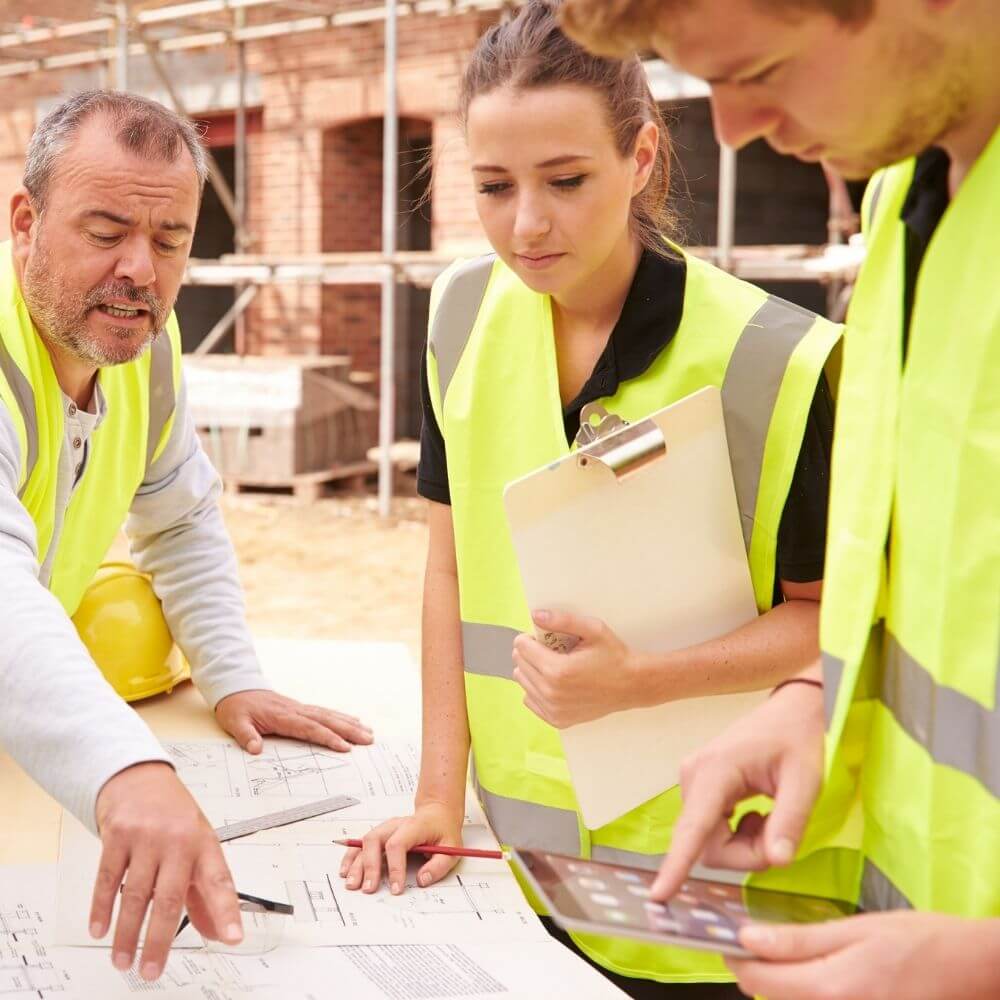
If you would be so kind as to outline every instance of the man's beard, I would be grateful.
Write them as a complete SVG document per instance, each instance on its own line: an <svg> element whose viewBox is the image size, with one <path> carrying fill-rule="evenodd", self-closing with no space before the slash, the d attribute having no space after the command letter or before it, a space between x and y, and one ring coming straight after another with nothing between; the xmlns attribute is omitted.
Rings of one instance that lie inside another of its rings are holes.
<svg viewBox="0 0 1000 1000"><path fill-rule="evenodd" d="M82 294L67 290L60 283L50 255L39 234L39 239L24 270L22 293L34 323L46 340L85 363L99 368L123 364L139 358L162 331L169 310L151 291L123 281L108 281ZM129 301L140 304L149 310L150 329L143 334L133 328L109 326L110 337L98 338L87 329L87 315L97 306L112 299Z"/></svg>
<svg viewBox="0 0 1000 1000"><path fill-rule="evenodd" d="M911 31L899 35L894 41L894 49L885 54L899 78L914 80L894 123L877 149L858 165L857 176L868 176L880 168L919 154L949 134L968 114L972 88L968 67L972 65L971 56L965 62L953 51L947 61L942 63L939 43L919 31Z"/></svg>

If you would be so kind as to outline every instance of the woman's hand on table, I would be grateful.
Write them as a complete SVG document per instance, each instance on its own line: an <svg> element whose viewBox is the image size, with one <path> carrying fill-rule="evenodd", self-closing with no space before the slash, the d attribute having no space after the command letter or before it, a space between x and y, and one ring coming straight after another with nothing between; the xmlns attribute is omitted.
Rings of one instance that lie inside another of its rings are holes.
<svg viewBox="0 0 1000 1000"><path fill-rule="evenodd" d="M529 634L517 635L513 648L513 678L525 691L524 704L544 721L559 729L596 719L617 711L639 707L640 671L638 658L607 625L598 619L561 612L535 611L533 621L546 635L557 634L550 640L557 648L552 648ZM557 651L566 638L578 637L579 642L566 652Z"/></svg>
<svg viewBox="0 0 1000 1000"><path fill-rule="evenodd" d="M417 807L413 815L391 819L374 828L363 839L363 847L346 849L339 872L348 889L374 893L381 886L383 855L387 866L390 891L395 895L401 894L406 886L407 854L412 847L422 844L440 844L461 848L464 811L461 807L457 809L435 802L427 802ZM454 868L461 858L443 855L431 855L416 873L418 887L426 887L440 880Z"/></svg>

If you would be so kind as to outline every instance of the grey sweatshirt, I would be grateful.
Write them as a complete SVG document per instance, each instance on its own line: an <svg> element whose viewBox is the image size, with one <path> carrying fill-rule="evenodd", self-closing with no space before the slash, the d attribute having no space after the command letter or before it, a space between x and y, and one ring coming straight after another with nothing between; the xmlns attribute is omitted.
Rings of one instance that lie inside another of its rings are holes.
<svg viewBox="0 0 1000 1000"><path fill-rule="evenodd" d="M20 447L10 413L0 401L0 744L36 781L94 832L97 794L109 777L138 762L169 760L149 728L104 679L60 604L47 588L51 573L51 556L39 566L35 526L17 496ZM269 687L252 647L234 553L217 503L222 484L198 441L182 384L178 396L176 417L169 440L136 494L125 526L133 559L142 571L150 573L173 635L190 662L194 682L211 707L235 692ZM64 399L66 432L60 457L55 531L49 554L56 550L65 510L86 465L92 432L105 417L107 404L98 380L89 414Z"/></svg>

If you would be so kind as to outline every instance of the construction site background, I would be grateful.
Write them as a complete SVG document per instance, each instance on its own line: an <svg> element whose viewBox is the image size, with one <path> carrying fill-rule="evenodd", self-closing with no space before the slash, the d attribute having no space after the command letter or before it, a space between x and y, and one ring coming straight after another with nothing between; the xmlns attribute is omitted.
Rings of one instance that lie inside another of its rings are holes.
<svg viewBox="0 0 1000 1000"><path fill-rule="evenodd" d="M371 0L268 0L237 13L248 26L336 12L359 22L244 42L245 226L240 234L214 188L207 187L191 257L212 262L227 255L271 261L381 249L385 30ZM410 478L393 504L390 518L379 520L373 501L357 494L308 504L274 496L227 495L222 504L241 562L251 624L261 634L288 634L291 622L300 636L399 638L417 652L426 524ZM399 120L398 251L431 252L441 260L484 250L456 108L460 74L480 34L506 13L500 2L441 0L435 13L417 13L418 4L401 4L396 65ZM6 200L21 180L25 148L34 127L45 113L76 90L116 86L115 58L59 69L44 60L99 43L113 53L114 37L57 40L29 45L30 32L126 11L129 17L170 5L164 0L120 4L49 0L43 10L0 0L0 34L9 41L0 64L0 195ZM380 348L380 287L376 284L264 283L216 352L294 358L335 355L344 359L354 386L377 397ZM759 141L739 152L732 243L780 250L782 245L822 245L834 235L830 190L820 168L782 158ZM238 11L226 8L158 25L143 37L162 42L191 31L222 29L222 44L161 53L162 68L187 111L202 124L206 142L231 189L237 174L238 51L225 35ZM688 245L713 245L719 221L720 158L706 97L660 78L653 87L668 117L675 151L672 193ZM397 284L395 319L395 437L419 437L419 369L425 338L429 289L423 284ZM317 422L304 411L259 427L218 427L204 438L209 454L250 456L316 432ZM194 350L241 295L236 285L187 285L177 303L186 352ZM140 52L126 60L128 88L171 105L173 99L149 57ZM830 286L817 280L762 281L766 288L818 311L828 311ZM351 448L374 437L374 414L368 411L348 426ZM9 72L18 60L39 59L37 72ZM0 240L7 237L7 214L1 213Z"/></svg>
<svg viewBox="0 0 1000 1000"><path fill-rule="evenodd" d="M273 260L339 252L378 251L381 247L384 23L379 19L245 42L246 218L244 245L237 247L235 228L212 187L207 188L192 253L194 259L215 259L235 252ZM464 64L481 33L505 13L498 3L495 8L454 13L409 13L399 18L397 72L399 116L399 251L431 251L445 258L480 251L485 246L475 213L467 157L456 116L458 87ZM346 355L366 386L378 393L379 285L302 283L263 286L219 350L272 355ZM734 243L755 245L824 244L828 239L829 193L820 167L777 156L761 141L739 152ZM715 243L719 184L719 148L713 136L708 101L702 96L663 101L676 149L673 190L687 244ZM159 54L183 106L204 125L205 139L231 187L234 181L237 78L235 45L219 45ZM0 110L0 194L7 198L20 181L25 147L35 123L65 96L83 88L115 85L115 67L109 62L0 77L5 99ZM425 336L429 289L400 283L396 297L396 437L416 437L419 432L418 371ZM186 350L192 351L235 300L237 288L201 285L184 287L177 305ZM44 16L9 1L0 4L0 31L10 33L93 18L115 5L62 0L46 5ZM300 0L246 9L246 21L302 17L311 10L365 16L372 0ZM128 88L170 104L171 99L147 56L132 55L127 64ZM763 282L770 290L824 312L827 294L819 283ZM4 48L4 62L81 48L78 39ZM186 32L231 23L230 13L186 18ZM130 17L168 4L130 2ZM161 40L182 29L172 21L156 29ZM0 239L8 232L6 216L0 219Z"/></svg>

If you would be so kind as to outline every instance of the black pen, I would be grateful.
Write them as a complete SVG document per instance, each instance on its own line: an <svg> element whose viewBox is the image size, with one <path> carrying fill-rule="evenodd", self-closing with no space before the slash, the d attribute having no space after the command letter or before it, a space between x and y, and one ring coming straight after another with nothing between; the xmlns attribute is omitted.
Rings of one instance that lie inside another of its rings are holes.
<svg viewBox="0 0 1000 1000"><path fill-rule="evenodd" d="M294 906L291 904L268 900L263 898L244 893L237 892L237 896L240 901L251 905L239 907L243 912L272 912L287 915L294 915ZM189 917L185 914L175 934L175 940L190 922Z"/></svg>

